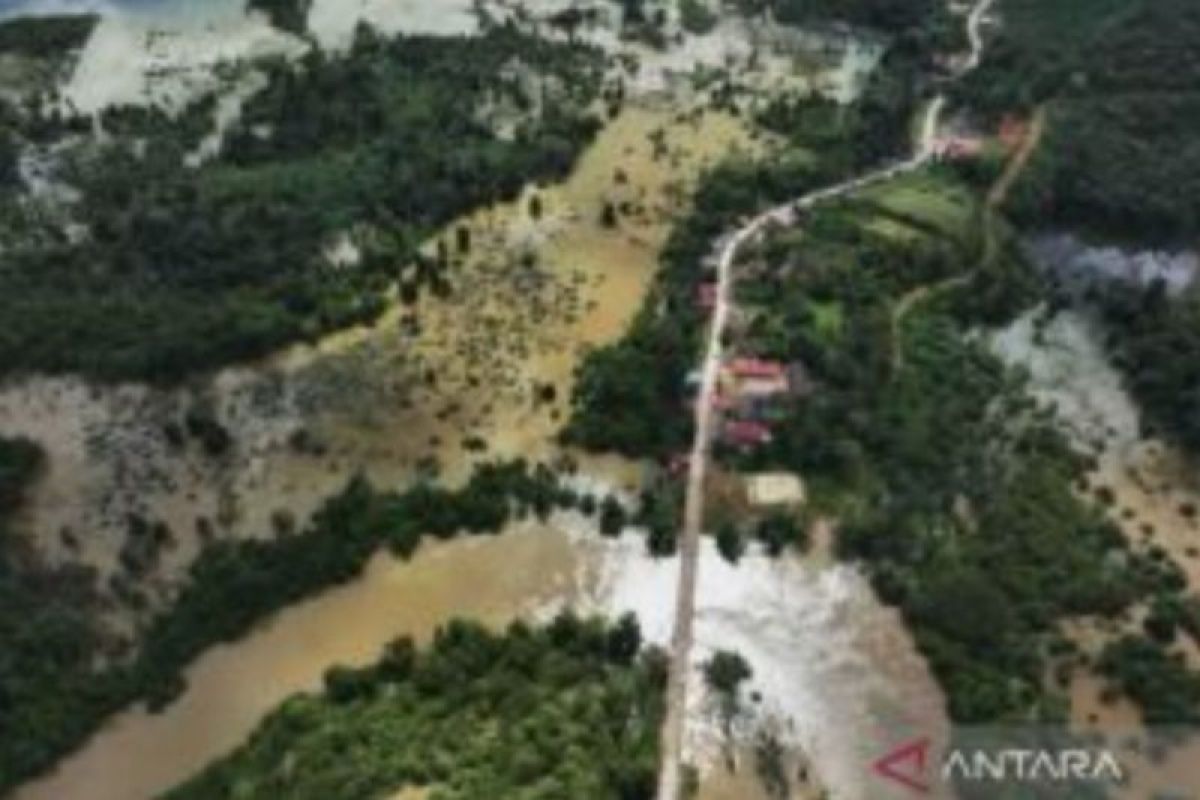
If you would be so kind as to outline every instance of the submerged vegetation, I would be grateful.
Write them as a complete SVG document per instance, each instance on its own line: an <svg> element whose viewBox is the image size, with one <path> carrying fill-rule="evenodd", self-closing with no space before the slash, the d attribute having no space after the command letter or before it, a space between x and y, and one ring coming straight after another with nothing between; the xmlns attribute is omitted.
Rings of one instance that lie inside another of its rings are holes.
<svg viewBox="0 0 1200 800"><path fill-rule="evenodd" d="M0 791L44 769L90 734L106 716L139 699L160 707L183 690L182 669L208 646L240 637L271 614L293 602L356 576L372 554L383 546L407 558L426 534L445 539L462 533L496 533L512 519L533 513L543 518L557 508L595 509L598 504L561 485L549 468L517 462L481 466L467 485L455 492L421 483L403 493L382 492L359 477L326 503L303 531L269 540L220 540L206 547L191 568L190 579L175 603L148 626L132 660L112 652L98 671L95 661L111 645L91 615L90 582L73 572L56 575L4 563L0 578L0 593L12 600L0 610L0 696L13 709L0 718ZM27 445L4 444L2 475L30 473Z"/></svg>
<svg viewBox="0 0 1200 800"><path fill-rule="evenodd" d="M656 788L658 732L662 711L667 661L653 651L642 651L638 624L629 616L613 624L564 616L537 630L518 622L500 636L468 622L453 622L439 631L428 651L418 651L407 638L392 644L378 665L359 670L335 667L327 673L323 695L294 697L266 720L246 745L166 796L172 800L236 798L323 800L333 797L381 797L400 789L428 789L428 800L496 800L582 798L593 800L651 800Z"/></svg>
<svg viewBox="0 0 1200 800"><path fill-rule="evenodd" d="M1029 228L1068 226L1099 238L1168 246L1193 241L1200 228L1200 144L1194 134L1200 122L1200 5L1182 0L1002 0L1005 24L981 69L969 79L963 99L992 116L1038 103L1048 103L1048 127L1024 177L1016 184L1007 209L1017 222ZM1173 299L1159 285L1139 290L1122 282L1087 299L1098 301L1109 330L1107 344L1147 417L1148 433L1165 434L1194 454L1200 452L1200 430L1193 407L1200 392L1200 315L1195 289Z"/></svg>
<svg viewBox="0 0 1200 800"><path fill-rule="evenodd" d="M431 284L451 292L454 277L443 261L419 254L418 247L436 229L470 209L514 197L528 181L562 176L600 124L585 108L599 88L600 56L584 46L559 45L500 26L477 38L383 37L361 27L348 54L331 56L315 50L296 63L267 64L268 86L249 101L239 124L229 131L221 156L195 167L183 167L190 135L166 115L147 113L138 133L75 146L63 178L82 194L63 220L28 212L12 225L17 239L0 274L0 371L79 371L94 377L170 380L376 316L391 289ZM340 236L352 236L361 258L337 264L325 253Z"/></svg>

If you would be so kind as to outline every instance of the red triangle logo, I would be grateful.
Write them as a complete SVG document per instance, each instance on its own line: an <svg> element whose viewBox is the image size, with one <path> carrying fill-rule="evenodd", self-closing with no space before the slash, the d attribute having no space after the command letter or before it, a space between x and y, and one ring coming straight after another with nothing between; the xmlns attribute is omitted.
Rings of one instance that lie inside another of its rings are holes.
<svg viewBox="0 0 1200 800"><path fill-rule="evenodd" d="M928 760L928 752L931 744L929 738L921 738L903 744L884 755L873 763L872 768L877 775L904 786L912 791L924 794L929 792L929 786L926 780L926 768Z"/></svg>

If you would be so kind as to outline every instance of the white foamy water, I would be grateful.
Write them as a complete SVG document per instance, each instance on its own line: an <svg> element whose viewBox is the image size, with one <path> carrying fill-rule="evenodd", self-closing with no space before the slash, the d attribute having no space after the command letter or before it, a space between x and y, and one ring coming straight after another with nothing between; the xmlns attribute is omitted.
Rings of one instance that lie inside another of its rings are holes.
<svg viewBox="0 0 1200 800"><path fill-rule="evenodd" d="M63 99L81 113L92 113L111 104L158 104L174 110L207 92L221 88L221 82L215 71L216 66L270 55L295 56L307 49L303 42L272 27L260 15L220 14L192 17L169 17L114 11L104 15L79 56L73 73L62 89Z"/></svg>
<svg viewBox="0 0 1200 800"><path fill-rule="evenodd" d="M899 740L916 734L940 736L946 724L942 695L896 613L880 604L863 575L846 565L824 566L792 556L773 558L753 549L735 565L723 560L710 538L701 547L685 755L703 771L717 767L726 743L716 703L704 684L701 667L717 649L737 651L754 670L743 692L746 707L733 729L743 744L768 723L787 745L800 748L812 761L820 782L838 799L878 798L883 790L870 773L869 764ZM614 617L627 612L636 613L647 641L666 647L671 637L679 568L678 558L655 559L647 555L643 536L630 534L618 540L598 539L586 524L574 524L576 545L589 555L580 561L589 574L576 581L583 594L576 602L579 610Z"/></svg>
<svg viewBox="0 0 1200 800"><path fill-rule="evenodd" d="M1125 450L1140 439L1140 415L1135 403L1124 387L1121 375L1113 366L1104 351L1100 333L1095 323L1079 312L1066 311L1040 323L1044 309L1038 308L1024 314L990 337L991 350L1008 365L1025 369L1029 376L1029 393L1038 400L1052 406L1061 425L1076 445L1089 450L1108 449Z"/></svg>

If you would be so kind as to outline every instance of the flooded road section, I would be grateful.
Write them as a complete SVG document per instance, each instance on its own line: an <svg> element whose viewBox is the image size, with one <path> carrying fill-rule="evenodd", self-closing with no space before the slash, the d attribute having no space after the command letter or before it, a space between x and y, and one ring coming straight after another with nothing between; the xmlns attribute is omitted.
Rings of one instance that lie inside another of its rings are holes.
<svg viewBox="0 0 1200 800"><path fill-rule="evenodd" d="M186 672L188 690L159 716L133 709L118 716L54 773L20 791L14 800L141 800L166 790L243 741L266 714L291 694L318 688L324 671L334 664L364 665L376 659L386 643L403 634L425 642L439 624L461 615L499 626L519 616L542 620L564 607L613 616L629 611L637 613L648 641L664 646L669 636L678 560L648 557L642 536L630 532L617 541L601 537L587 518L561 513L546 524L523 522L496 536L431 543L407 563L379 554L357 581L284 610L240 642L211 649ZM706 697L698 669L693 670L695 705L689 709L689 754L700 765L706 786L746 785L754 781L754 765L749 760L730 775L721 758L726 747L752 743L754 734L769 724L793 752L812 758L815 780L846 798L870 798L868 765L876 750L890 745L895 723L937 732L944 723L941 696L899 619L875 600L866 581L852 569L793 558L772 559L751 551L736 567L723 561L706 539L700 562L696 665L718 647L739 649L755 670L745 695L755 697L738 716L733 743L724 740L714 701Z"/></svg>

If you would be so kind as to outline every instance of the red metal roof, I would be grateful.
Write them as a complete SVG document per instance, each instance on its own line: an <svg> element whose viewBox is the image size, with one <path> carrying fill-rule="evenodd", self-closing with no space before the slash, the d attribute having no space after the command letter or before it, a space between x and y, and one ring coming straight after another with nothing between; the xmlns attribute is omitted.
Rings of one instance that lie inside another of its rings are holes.
<svg viewBox="0 0 1200 800"><path fill-rule="evenodd" d="M786 366L780 363L752 358L734 358L729 362L728 367L733 374L739 377L772 378L784 377L786 373Z"/></svg>

